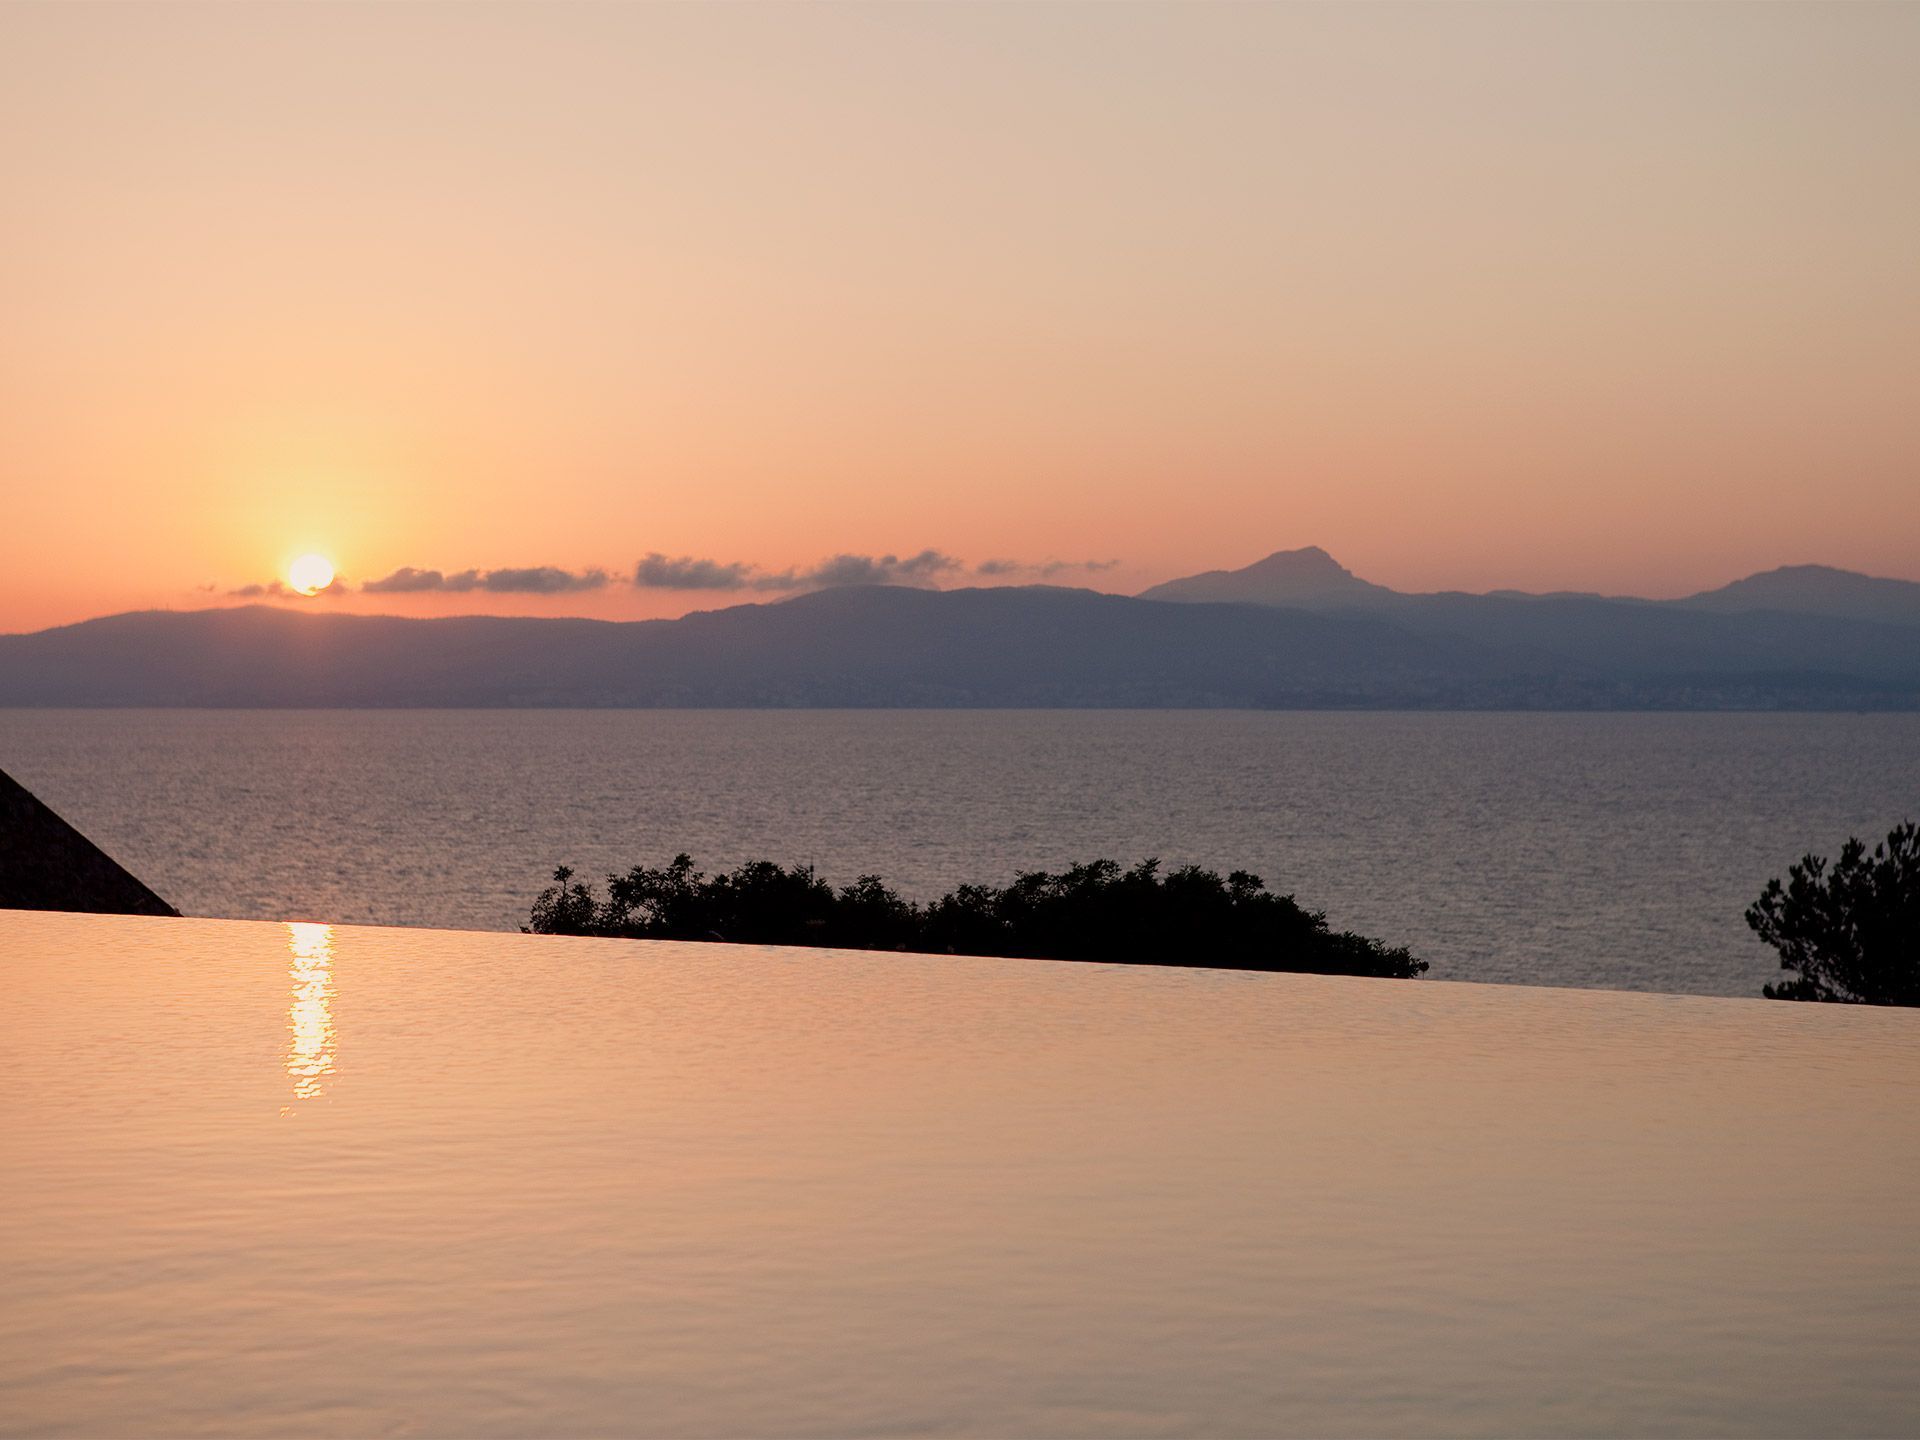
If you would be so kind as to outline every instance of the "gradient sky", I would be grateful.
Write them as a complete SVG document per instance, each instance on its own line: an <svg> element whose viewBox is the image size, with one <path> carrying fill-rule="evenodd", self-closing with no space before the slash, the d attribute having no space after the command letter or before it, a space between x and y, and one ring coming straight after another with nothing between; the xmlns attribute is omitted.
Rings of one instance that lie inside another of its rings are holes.
<svg viewBox="0 0 1920 1440"><path fill-rule="evenodd" d="M0 629L27 629L122 609L219 603L319 549L355 584L405 567L479 573L470 588L298 602L387 611L663 614L776 592L660 589L624 583L643 555L708 559L739 580L816 572L825 557L944 554L918 577L962 584L982 561L1119 563L1050 577L1118 590L1317 543L1369 579L1407 589L1518 586L1679 595L1780 563L1814 561L1920 579L1920 5L1715 6L118 6L0 5ZM542 596L486 587L488 572L605 569L605 587Z"/></svg>

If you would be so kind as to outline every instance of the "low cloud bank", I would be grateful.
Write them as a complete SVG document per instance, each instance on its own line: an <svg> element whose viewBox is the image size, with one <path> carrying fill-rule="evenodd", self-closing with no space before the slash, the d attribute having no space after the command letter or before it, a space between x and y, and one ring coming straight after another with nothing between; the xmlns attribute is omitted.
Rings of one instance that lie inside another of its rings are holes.
<svg viewBox="0 0 1920 1440"><path fill-rule="evenodd" d="M283 581L257 582L226 590L226 596L238 598L284 598L302 600L340 596L347 593L348 588L338 577L321 590L309 592L288 586Z"/></svg>
<svg viewBox="0 0 1920 1440"><path fill-rule="evenodd" d="M705 558L683 557L671 558L659 552L652 552L637 563L631 581L636 587L687 591L702 590L728 591L746 588L750 585L753 567L741 562L720 562Z"/></svg>
<svg viewBox="0 0 1920 1440"><path fill-rule="evenodd" d="M1097 573L1114 568L1119 563L1114 559L1074 561L1051 559L1039 562L1027 562L1002 558L984 560L974 567L974 574L985 577L1028 576L1049 578L1068 573Z"/></svg>
<svg viewBox="0 0 1920 1440"><path fill-rule="evenodd" d="M577 572L549 566L485 570L471 569L451 573L405 566L380 579L365 582L360 588L366 593L389 594L434 592L455 593L482 592L525 594L558 594L600 590L611 582L606 570L592 568Z"/></svg>
<svg viewBox="0 0 1920 1440"><path fill-rule="evenodd" d="M878 557L843 553L831 557L812 569L780 577L788 583L765 588L807 589L874 584L930 584L943 575L961 568L961 561L930 548L903 559L890 554Z"/></svg>
<svg viewBox="0 0 1920 1440"><path fill-rule="evenodd" d="M405 566L352 588L339 578L317 595L342 595L355 588L361 593L382 595L491 593L496 594L553 595L600 591L614 585L679 592L785 594L856 585L904 585L936 587L949 576L1049 579L1064 574L1094 574L1116 566L1115 560L1068 561L1055 559L1033 562L994 557L970 566L948 553L928 547L912 555L836 553L811 566L772 571L750 562L650 552L626 575L614 575L599 566L576 570L545 566L450 570ZM223 592L235 598L315 598L277 580L246 585Z"/></svg>
<svg viewBox="0 0 1920 1440"><path fill-rule="evenodd" d="M910 556L838 553L809 568L770 572L749 563L688 556L670 557L654 551L637 563L631 580L636 587L688 591L728 591L787 592L868 584L931 584L942 575L964 569L960 560L931 548Z"/></svg>

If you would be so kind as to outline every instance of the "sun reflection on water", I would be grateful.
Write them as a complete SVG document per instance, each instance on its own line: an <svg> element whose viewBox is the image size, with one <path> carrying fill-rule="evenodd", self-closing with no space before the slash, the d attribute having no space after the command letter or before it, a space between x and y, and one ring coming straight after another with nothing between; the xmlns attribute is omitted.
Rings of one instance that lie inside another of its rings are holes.
<svg viewBox="0 0 1920 1440"><path fill-rule="evenodd" d="M333 994L333 926L325 924L287 923L291 996L288 1017L289 1045L285 1062L295 1103L321 1098L336 1067L336 1036L332 1012ZM283 1113L290 1113L294 1106L283 1107Z"/></svg>

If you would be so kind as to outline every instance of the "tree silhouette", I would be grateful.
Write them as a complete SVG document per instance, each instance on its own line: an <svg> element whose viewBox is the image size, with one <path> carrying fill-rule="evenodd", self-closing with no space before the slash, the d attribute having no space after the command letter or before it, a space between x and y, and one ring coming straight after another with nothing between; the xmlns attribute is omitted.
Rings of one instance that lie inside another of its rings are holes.
<svg viewBox="0 0 1920 1440"><path fill-rule="evenodd" d="M1762 989L1770 999L1911 1006L1920 1005L1920 828L1909 822L1897 827L1869 854L1863 841L1849 837L1831 868L1824 858L1809 854L1790 868L1786 884L1774 877L1744 917L1751 928L1781 955L1781 967L1794 977Z"/></svg>
<svg viewBox="0 0 1920 1440"><path fill-rule="evenodd" d="M924 907L903 899L872 874L836 891L805 865L789 869L761 859L709 878L683 853L663 869L640 867L608 877L605 900L563 865L534 902L526 929L531 933L712 941L1308 972L1410 978L1429 968L1406 950L1349 932L1331 932L1324 915L1266 890L1260 877L1238 870L1225 877L1190 865L1161 876L1157 860L1146 860L1128 870L1107 858L1053 872L1024 872L1005 888L965 884Z"/></svg>

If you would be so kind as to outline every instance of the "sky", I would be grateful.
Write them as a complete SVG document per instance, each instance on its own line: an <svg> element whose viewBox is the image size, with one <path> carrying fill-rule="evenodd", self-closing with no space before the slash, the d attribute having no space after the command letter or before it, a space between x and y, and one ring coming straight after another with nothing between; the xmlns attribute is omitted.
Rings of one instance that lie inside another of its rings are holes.
<svg viewBox="0 0 1920 1440"><path fill-rule="evenodd" d="M0 22L0 630L27 630L120 610L268 601L392 613L673 614L855 577L948 585L1043 580L1120 590L1314 543L1369 579L1403 589L1563 588L1677 596L1787 562L1920 577L1920 5L113 5L13 3ZM317 600L274 594L302 553L325 555L342 579Z"/></svg>

